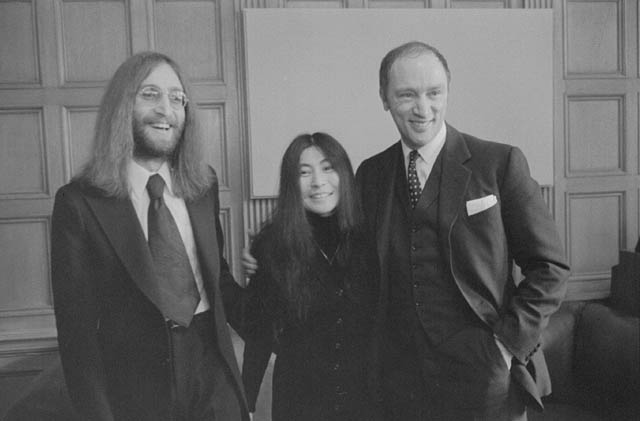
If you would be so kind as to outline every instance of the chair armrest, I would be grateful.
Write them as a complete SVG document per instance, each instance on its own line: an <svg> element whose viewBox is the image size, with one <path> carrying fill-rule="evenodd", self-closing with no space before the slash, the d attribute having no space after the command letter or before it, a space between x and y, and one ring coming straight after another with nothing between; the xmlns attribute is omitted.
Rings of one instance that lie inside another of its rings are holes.
<svg viewBox="0 0 640 421"><path fill-rule="evenodd" d="M581 302L564 302L559 310L551 316L549 323L542 336L542 348L549 371L552 387L552 393L548 400L563 403L574 403L577 398L577 391L574 376L575 331L585 303Z"/></svg>
<svg viewBox="0 0 640 421"><path fill-rule="evenodd" d="M600 303L588 303L583 310L577 326L576 334L574 374L579 384L585 403L592 407L607 408L622 405L634 405L640 393L640 318L630 316L623 316L614 310Z"/></svg>

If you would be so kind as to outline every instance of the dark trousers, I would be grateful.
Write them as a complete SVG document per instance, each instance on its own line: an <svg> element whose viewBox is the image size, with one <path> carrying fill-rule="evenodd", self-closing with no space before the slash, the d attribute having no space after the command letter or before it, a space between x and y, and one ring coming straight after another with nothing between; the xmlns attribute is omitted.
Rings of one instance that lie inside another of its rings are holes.
<svg viewBox="0 0 640 421"><path fill-rule="evenodd" d="M411 344L390 343L387 347L382 373L385 420L430 421L527 421L522 388L512 378L490 331L475 327L470 327L460 331L436 346L429 344L423 331L419 329L414 332Z"/></svg>
<svg viewBox="0 0 640 421"><path fill-rule="evenodd" d="M188 328L180 327L172 327L170 331L173 366L172 386L173 390L173 421L230 421L241 420L241 404L230 372L215 343L215 328L212 313L208 311L203 313L196 315Z"/></svg>

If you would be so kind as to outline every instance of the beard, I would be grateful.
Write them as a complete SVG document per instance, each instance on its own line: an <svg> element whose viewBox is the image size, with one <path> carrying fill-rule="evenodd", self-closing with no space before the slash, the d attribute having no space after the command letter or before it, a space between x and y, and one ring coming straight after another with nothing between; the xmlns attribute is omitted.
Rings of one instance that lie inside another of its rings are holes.
<svg viewBox="0 0 640 421"><path fill-rule="evenodd" d="M175 127L169 142L154 139L153 136L146 131L146 122L134 118L133 123L133 134L134 146L133 155L138 158L147 159L167 159L171 157L177 146L183 131L182 127Z"/></svg>

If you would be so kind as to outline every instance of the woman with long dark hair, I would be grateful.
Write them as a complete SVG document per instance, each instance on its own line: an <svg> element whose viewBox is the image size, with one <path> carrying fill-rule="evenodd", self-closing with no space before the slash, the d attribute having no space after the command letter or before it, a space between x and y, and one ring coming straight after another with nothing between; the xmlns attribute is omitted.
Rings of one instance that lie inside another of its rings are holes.
<svg viewBox="0 0 640 421"><path fill-rule="evenodd" d="M250 408L253 412L261 381L272 352L276 353L273 381L272 420L371 420L377 417L367 386L367 355L369 333L374 311L376 260L362 234L360 205L351 164L345 150L333 137L325 133L301 134L291 142L282 159L278 202L271 219L254 240L251 253L259 263L258 269L229 312L231 322L245 340L243 378Z"/></svg>

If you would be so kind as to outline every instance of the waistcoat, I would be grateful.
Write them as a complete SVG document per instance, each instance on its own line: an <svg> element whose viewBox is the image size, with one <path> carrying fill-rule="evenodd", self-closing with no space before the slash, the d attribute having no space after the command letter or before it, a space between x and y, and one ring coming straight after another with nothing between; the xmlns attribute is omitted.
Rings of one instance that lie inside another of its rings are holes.
<svg viewBox="0 0 640 421"><path fill-rule="evenodd" d="M396 176L396 187L395 192L399 200L394 201L391 220L396 224L391 230L390 245L388 328L392 338L401 345L413 345L415 335L424 335L428 346L436 346L449 336L467 326L480 322L460 292L443 257L442 248L447 239L439 238L439 207L440 187L442 176L442 152L436 161L415 208L411 208L408 198L408 190L404 165L398 165L399 172Z"/></svg>

